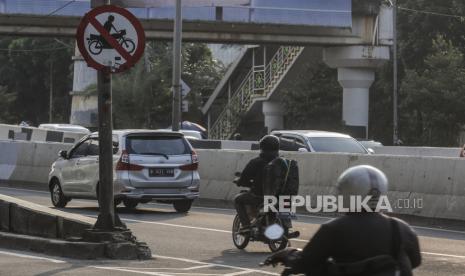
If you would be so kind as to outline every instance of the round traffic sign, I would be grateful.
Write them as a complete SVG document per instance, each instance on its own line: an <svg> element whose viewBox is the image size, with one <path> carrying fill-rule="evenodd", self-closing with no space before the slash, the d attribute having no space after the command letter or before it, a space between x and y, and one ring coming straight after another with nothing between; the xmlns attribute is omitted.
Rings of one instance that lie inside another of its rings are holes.
<svg viewBox="0 0 465 276"><path fill-rule="evenodd" d="M111 72L116 73L124 71L135 65L142 56L145 48L145 33L141 24L137 18L126 9L111 5L104 5L96 8L87 13L80 22L76 36L79 50L89 66L97 70L102 71L107 70Z"/></svg>

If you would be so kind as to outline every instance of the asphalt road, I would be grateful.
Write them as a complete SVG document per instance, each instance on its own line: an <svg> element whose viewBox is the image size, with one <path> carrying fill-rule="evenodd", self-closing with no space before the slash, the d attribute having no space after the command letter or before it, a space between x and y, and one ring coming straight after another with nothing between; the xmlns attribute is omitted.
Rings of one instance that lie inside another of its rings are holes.
<svg viewBox="0 0 465 276"><path fill-rule="evenodd" d="M155 275L166 276L189 275L279 275L280 268L260 267L259 265L270 253L266 245L252 242L245 251L237 250L232 243L230 229L235 214L234 210L194 207L188 215L176 214L170 205L146 204L133 211L128 211L123 208L118 208L121 218L139 239L148 243L155 259L147 261L79 261L52 257L26 252L18 252L0 249L0 276L26 276L73 275L98 276L105 275L117 276L124 275ZM423 254L423 265L415 271L415 275L465 275L465 232L419 227L414 228L420 236L421 247ZM302 247L327 218L304 216L299 216L299 220L294 222L294 227L303 234L300 238L291 242L293 247ZM47 206L51 206L48 192L0 187L0 193ZM64 211L91 216L97 216L97 205L96 201L72 200Z"/></svg>

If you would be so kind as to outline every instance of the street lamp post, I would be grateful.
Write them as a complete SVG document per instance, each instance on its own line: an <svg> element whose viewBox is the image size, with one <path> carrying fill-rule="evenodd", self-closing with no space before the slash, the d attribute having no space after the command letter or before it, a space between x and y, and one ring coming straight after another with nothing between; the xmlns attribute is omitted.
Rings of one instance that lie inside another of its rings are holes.
<svg viewBox="0 0 465 276"><path fill-rule="evenodd" d="M181 78L182 62L181 58L182 44L182 0L176 0L176 13L174 25L173 55L173 89L172 124L172 131L179 131L181 122Z"/></svg>
<svg viewBox="0 0 465 276"><path fill-rule="evenodd" d="M397 0L393 0L393 33L394 39L393 44L393 144L396 145L399 143L398 130L398 66L397 53L398 49L397 38Z"/></svg>

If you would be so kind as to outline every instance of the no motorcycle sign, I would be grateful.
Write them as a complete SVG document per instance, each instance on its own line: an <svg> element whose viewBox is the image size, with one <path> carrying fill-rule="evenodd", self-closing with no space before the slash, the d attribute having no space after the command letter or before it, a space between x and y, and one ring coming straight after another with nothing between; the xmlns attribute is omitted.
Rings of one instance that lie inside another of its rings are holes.
<svg viewBox="0 0 465 276"><path fill-rule="evenodd" d="M80 24L76 35L78 47L82 55L90 67L100 71L107 70L111 72L116 73L124 71L135 65L142 56L145 48L145 34L142 26L138 19L126 9L111 5L107 5L93 9L83 17Z"/></svg>

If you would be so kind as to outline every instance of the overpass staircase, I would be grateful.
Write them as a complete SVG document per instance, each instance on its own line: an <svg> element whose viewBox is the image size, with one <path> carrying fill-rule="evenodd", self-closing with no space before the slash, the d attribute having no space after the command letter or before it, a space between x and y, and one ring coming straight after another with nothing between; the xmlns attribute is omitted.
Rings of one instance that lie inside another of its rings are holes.
<svg viewBox="0 0 465 276"><path fill-rule="evenodd" d="M236 89L230 95L226 104L220 109L221 111L214 122L209 128L209 139L227 140L232 137L254 105L260 102L267 101L276 90L287 74L304 50L304 47L296 46L283 46L278 48L270 60L266 64L265 59L262 65L253 65ZM249 49L250 52L256 49Z"/></svg>

